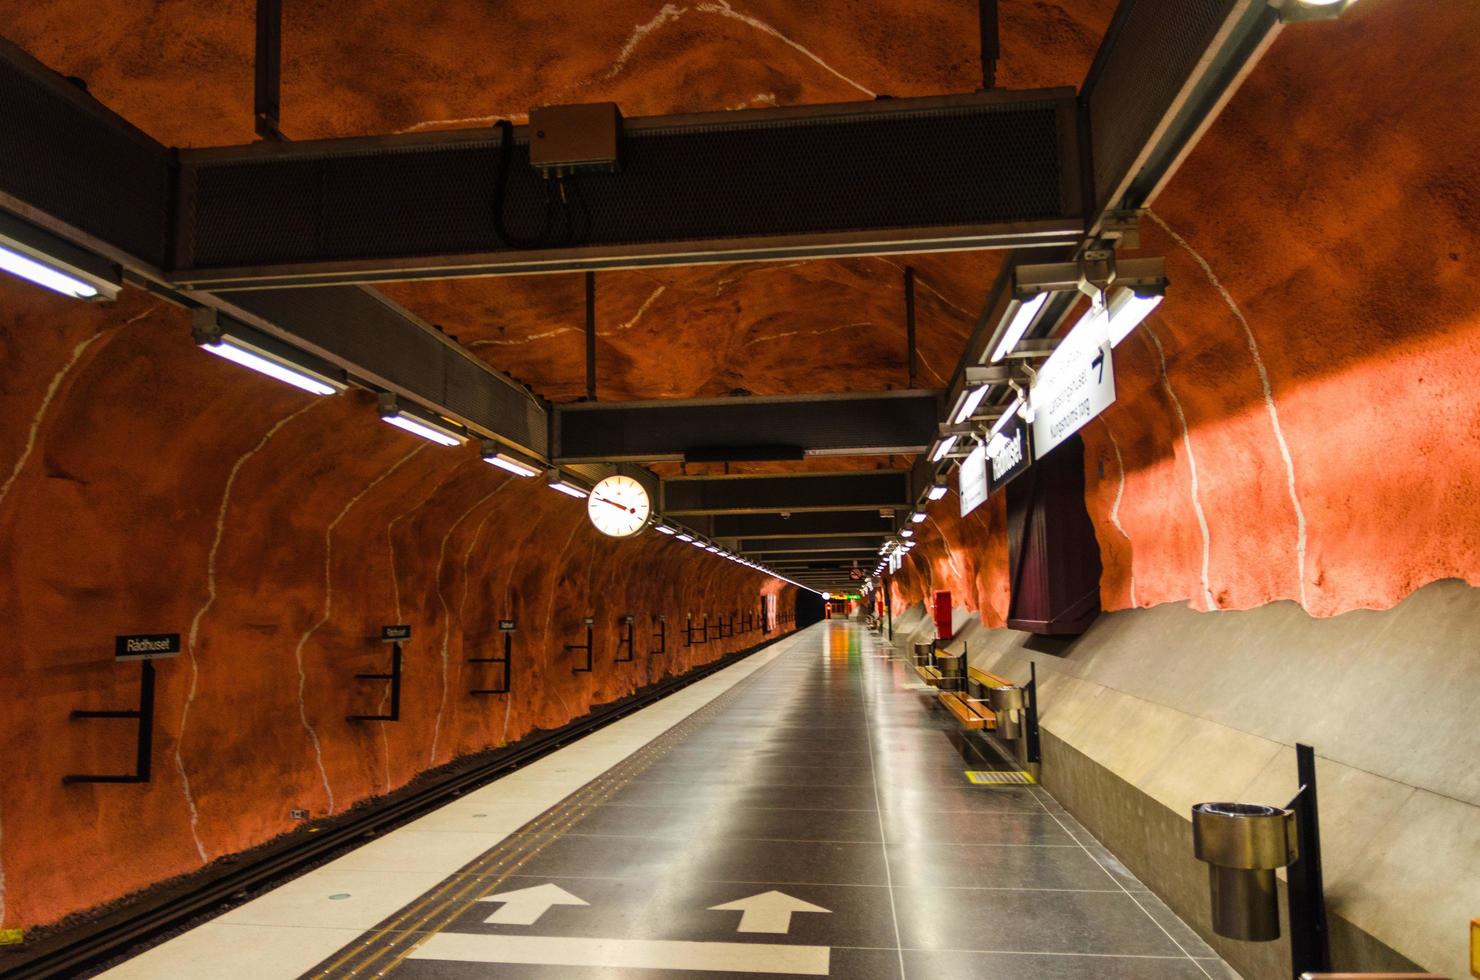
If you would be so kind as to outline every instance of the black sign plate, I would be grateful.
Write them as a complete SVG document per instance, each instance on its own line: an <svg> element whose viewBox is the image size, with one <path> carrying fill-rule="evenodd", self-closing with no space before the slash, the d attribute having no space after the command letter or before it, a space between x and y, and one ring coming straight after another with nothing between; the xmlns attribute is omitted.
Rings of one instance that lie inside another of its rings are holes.
<svg viewBox="0 0 1480 980"><path fill-rule="evenodd" d="M396 625L382 626L381 631L381 638L383 642L390 642L410 639L412 632L412 627L409 625Z"/></svg>
<svg viewBox="0 0 1480 980"><path fill-rule="evenodd" d="M516 631L516 621L513 619L500 619L498 622L498 629L503 632L512 632Z"/></svg>
<svg viewBox="0 0 1480 980"><path fill-rule="evenodd" d="M118 635L115 639L115 659L121 661L141 660L165 658L177 656L181 651L181 633L161 633L154 634Z"/></svg>
<svg viewBox="0 0 1480 980"><path fill-rule="evenodd" d="M994 494L1028 469L1033 459L1030 439L1031 427L1015 415L999 433L988 442L988 455L987 464L990 493Z"/></svg>
<svg viewBox="0 0 1480 980"><path fill-rule="evenodd" d="M630 615L622 616L622 624L633 624L636 618Z"/></svg>
<svg viewBox="0 0 1480 980"><path fill-rule="evenodd" d="M583 624L587 626L593 626L595 623L595 617L583 617Z"/></svg>

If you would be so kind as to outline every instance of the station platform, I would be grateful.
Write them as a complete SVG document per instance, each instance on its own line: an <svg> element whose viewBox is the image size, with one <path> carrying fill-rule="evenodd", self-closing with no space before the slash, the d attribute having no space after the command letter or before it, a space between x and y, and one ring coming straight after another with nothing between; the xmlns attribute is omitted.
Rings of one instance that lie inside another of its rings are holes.
<svg viewBox="0 0 1480 980"><path fill-rule="evenodd" d="M974 785L966 773L993 767L909 669L856 623L832 621L811 626L714 675L106 972L109 978L397 977L409 980L829 976L854 980L988 978L1224 980L1238 976L1037 785Z"/></svg>

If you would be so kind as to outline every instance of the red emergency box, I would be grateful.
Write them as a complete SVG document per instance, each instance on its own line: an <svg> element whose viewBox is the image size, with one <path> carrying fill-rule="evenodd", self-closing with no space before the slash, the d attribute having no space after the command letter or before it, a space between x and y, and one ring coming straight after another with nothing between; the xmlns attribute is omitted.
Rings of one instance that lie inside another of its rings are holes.
<svg viewBox="0 0 1480 980"><path fill-rule="evenodd" d="M953 637L951 592L947 591L937 591L934 593L932 614L937 632L937 638L942 641L948 641Z"/></svg>

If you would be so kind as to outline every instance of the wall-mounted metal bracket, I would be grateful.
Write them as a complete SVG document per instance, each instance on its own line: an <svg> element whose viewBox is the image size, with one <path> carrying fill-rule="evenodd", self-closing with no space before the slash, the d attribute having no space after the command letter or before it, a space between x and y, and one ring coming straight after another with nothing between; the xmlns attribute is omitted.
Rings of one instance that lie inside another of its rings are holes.
<svg viewBox="0 0 1480 980"><path fill-rule="evenodd" d="M151 782L152 738L155 692L155 669L150 659L141 660L140 704L138 710L73 710L69 716L72 720L95 719L137 719L136 766L133 774L69 774L62 777L63 784L100 783L131 784Z"/></svg>
<svg viewBox="0 0 1480 980"><path fill-rule="evenodd" d="M635 661L635 649L634 645L635 633L634 616L628 615L621 618L622 628L618 643L618 652L614 659L614 663L627 663ZM624 647L628 654L622 657L621 652Z"/></svg>
<svg viewBox="0 0 1480 980"><path fill-rule="evenodd" d="M659 615L657 618L657 631L653 634L653 638L656 639L658 644L657 649L649 652L649 656L659 656L666 655L666 616Z"/></svg>
<svg viewBox="0 0 1480 980"><path fill-rule="evenodd" d="M1113 259L1114 249L1099 249L1087 252L1085 262L1065 262L1016 266L1012 272L1012 294L1019 299L1026 299L1045 292L1066 292L1082 290L1081 282L1088 282L1093 289L1107 288L1111 285L1150 289L1167 287L1164 257L1147 257Z"/></svg>
<svg viewBox="0 0 1480 980"><path fill-rule="evenodd" d="M354 675L356 680L381 680L388 681L390 686L389 699L389 711L385 714L351 714L346 716L349 721L395 722L400 720L399 715L403 657L401 643L396 641L392 644L391 667L389 673L362 673Z"/></svg>
<svg viewBox="0 0 1480 980"><path fill-rule="evenodd" d="M592 672L594 668L594 618L586 617L584 621L586 634L585 644L568 644L563 648L567 651L584 651L586 655L584 667L572 667L572 673Z"/></svg>
<svg viewBox="0 0 1480 980"><path fill-rule="evenodd" d="M482 696L510 694L511 689L512 667L512 637L515 630L513 619L499 622L502 635L503 657L482 657L468 658L467 663L503 665L503 683L497 688L476 688L468 690L470 695Z"/></svg>

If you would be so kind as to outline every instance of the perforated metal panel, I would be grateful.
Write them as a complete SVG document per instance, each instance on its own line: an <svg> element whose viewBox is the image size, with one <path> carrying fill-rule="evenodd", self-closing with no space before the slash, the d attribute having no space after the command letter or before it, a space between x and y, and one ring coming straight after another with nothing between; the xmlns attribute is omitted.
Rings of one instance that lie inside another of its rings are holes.
<svg viewBox="0 0 1480 980"><path fill-rule="evenodd" d="M1116 207L1120 202L1109 200L1154 132L1238 0L1125 0L1082 93L1088 104L1093 155L1095 207Z"/></svg>
<svg viewBox="0 0 1480 980"><path fill-rule="evenodd" d="M1064 217L1064 140L1074 136L1059 132L1064 99L1042 99L844 115L628 128L622 141L620 174L571 180L569 205L546 206L549 188L530 167L523 135L517 136L503 211L511 237L556 248L571 244L620 245L932 226L984 225ZM501 251L493 211L499 137L490 129L485 140L465 134L420 146L361 143L238 160L187 156L186 223L193 234L183 265L221 267Z"/></svg>
<svg viewBox="0 0 1480 980"><path fill-rule="evenodd" d="M0 40L0 191L127 253L160 267L166 262L169 231L168 208L172 177L169 151L128 126L101 105L12 46Z"/></svg>

